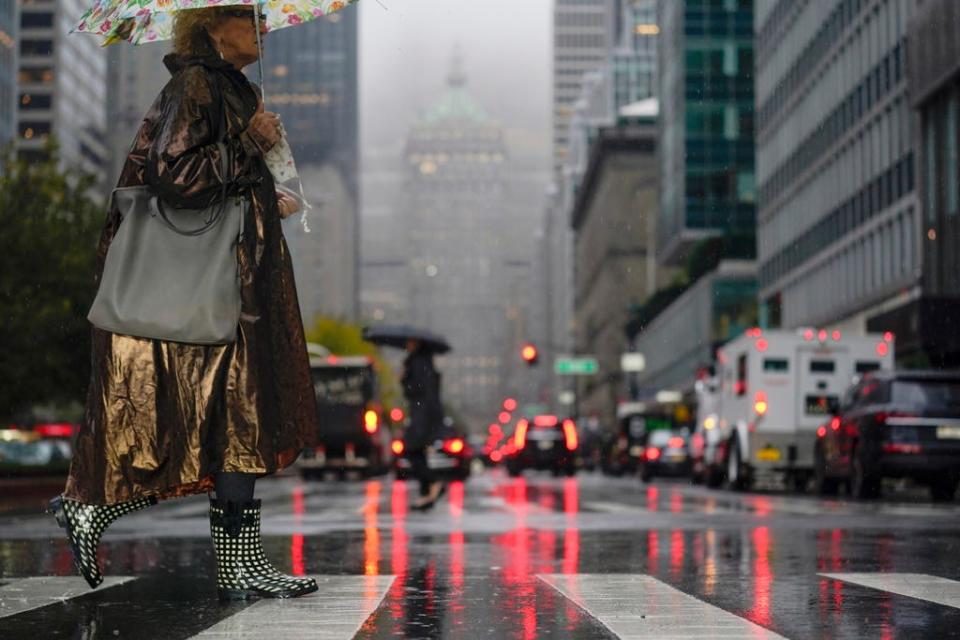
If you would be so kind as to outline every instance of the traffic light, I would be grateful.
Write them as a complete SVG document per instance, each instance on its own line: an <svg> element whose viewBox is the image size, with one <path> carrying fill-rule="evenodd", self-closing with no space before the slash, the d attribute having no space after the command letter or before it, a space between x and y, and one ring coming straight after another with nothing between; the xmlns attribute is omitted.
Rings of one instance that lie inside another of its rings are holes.
<svg viewBox="0 0 960 640"><path fill-rule="evenodd" d="M526 343L521 350L521 356L528 366L535 366L538 362L538 351L536 347L533 343Z"/></svg>
<svg viewBox="0 0 960 640"><path fill-rule="evenodd" d="M503 402L503 409L510 412L514 411L517 407L517 401L513 398L506 398Z"/></svg>

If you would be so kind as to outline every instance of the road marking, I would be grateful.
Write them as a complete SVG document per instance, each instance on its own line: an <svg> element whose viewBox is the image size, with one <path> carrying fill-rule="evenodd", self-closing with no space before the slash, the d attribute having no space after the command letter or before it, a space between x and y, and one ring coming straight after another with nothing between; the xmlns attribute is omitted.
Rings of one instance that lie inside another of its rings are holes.
<svg viewBox="0 0 960 640"><path fill-rule="evenodd" d="M684 593L648 575L632 574L545 574L536 576L561 593L623 640L637 639L722 638L784 640L782 636L740 617Z"/></svg>
<svg viewBox="0 0 960 640"><path fill-rule="evenodd" d="M282 638L286 640L348 640L354 637L367 619L379 606L394 581L396 576L311 576L318 581L318 592L290 600L262 599L193 637L200 639L223 639L238 640L245 639Z"/></svg>
<svg viewBox="0 0 960 640"><path fill-rule="evenodd" d="M647 509L636 505L631 505L623 503L590 500L584 503L585 507L590 510L606 513L619 514L625 513L640 514L648 515L651 512Z"/></svg>
<svg viewBox="0 0 960 640"><path fill-rule="evenodd" d="M953 607L960 608L960 582L932 575L908 573L820 573L823 577L839 580L853 584Z"/></svg>
<svg viewBox="0 0 960 640"><path fill-rule="evenodd" d="M92 590L83 578L78 576L43 576L9 580L7 584L0 586L0 618L11 616L52 604L60 603L77 597L99 592L136 579L135 577L108 577L96 590Z"/></svg>

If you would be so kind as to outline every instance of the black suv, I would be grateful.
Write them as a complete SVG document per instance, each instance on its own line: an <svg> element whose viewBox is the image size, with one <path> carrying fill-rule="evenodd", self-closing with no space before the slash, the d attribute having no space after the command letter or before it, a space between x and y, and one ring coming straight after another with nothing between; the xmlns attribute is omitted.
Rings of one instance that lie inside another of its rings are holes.
<svg viewBox="0 0 960 640"><path fill-rule="evenodd" d="M882 477L909 477L929 485L934 500L952 500L960 480L960 372L909 371L869 372L849 390L829 422L819 427L815 449L815 483L819 494L834 494L841 483L845 483L856 498L872 498L880 495Z"/></svg>
<svg viewBox="0 0 960 640"><path fill-rule="evenodd" d="M538 415L532 418L519 420L513 434L513 439L506 460L507 471L511 477L520 476L525 469L550 470L555 475L565 474L569 476L575 475L577 468L577 452L579 445L576 425L572 419L562 419L554 415Z"/></svg>

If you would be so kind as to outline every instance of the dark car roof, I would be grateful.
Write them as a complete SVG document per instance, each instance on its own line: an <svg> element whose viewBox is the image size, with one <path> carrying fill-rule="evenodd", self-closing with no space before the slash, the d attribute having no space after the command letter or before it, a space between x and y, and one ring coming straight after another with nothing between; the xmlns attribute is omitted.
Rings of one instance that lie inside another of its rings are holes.
<svg viewBox="0 0 960 640"><path fill-rule="evenodd" d="M960 381L960 371L924 370L908 370L880 371L875 371L864 374L864 380L870 379L887 381L892 380L926 380L937 381L946 380L950 381L955 380Z"/></svg>

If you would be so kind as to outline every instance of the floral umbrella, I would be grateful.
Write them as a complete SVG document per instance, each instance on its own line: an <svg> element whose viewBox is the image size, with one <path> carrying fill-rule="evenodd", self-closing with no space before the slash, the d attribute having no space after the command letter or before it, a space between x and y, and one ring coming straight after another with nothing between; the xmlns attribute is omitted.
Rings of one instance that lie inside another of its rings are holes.
<svg viewBox="0 0 960 640"><path fill-rule="evenodd" d="M266 18L267 32L295 25L333 13L358 0L95 0L93 5L82 17L73 31L93 34L102 37L104 46L125 40L135 45L171 39L172 35L173 15L175 11L222 6L261 4Z"/></svg>

